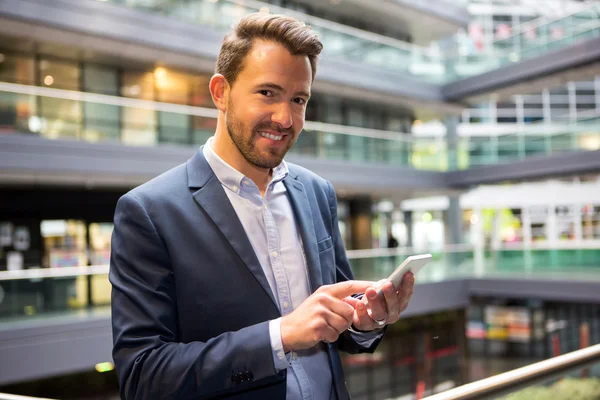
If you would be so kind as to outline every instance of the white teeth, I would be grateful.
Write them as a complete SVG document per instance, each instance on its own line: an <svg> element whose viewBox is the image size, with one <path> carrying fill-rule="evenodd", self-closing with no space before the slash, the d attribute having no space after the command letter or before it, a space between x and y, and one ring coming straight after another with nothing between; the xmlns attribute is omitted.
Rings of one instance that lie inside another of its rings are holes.
<svg viewBox="0 0 600 400"><path fill-rule="evenodd" d="M283 138L283 134L282 136L273 135L265 132L259 132L259 133L262 137L271 139L272 140L278 141L282 139Z"/></svg>

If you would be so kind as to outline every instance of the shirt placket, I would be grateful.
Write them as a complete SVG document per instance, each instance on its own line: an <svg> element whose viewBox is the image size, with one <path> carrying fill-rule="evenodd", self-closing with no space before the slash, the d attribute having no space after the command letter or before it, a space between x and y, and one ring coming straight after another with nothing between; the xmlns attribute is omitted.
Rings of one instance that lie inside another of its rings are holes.
<svg viewBox="0 0 600 400"><path fill-rule="evenodd" d="M262 207L267 236L267 244L273 272L277 289L277 297L282 315L287 315L293 311L293 304L287 276L282 260L278 238L276 224L268 205L268 191L265 195ZM311 400L313 397L310 382L306 373L301 363L297 358L296 352L292 352L292 370L298 381L303 400Z"/></svg>

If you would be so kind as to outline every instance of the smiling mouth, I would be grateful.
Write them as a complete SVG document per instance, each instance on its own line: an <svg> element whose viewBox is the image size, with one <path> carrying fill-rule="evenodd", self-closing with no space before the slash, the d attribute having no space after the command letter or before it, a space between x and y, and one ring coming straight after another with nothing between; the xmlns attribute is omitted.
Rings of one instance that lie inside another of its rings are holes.
<svg viewBox="0 0 600 400"><path fill-rule="evenodd" d="M269 139L276 141L278 141L282 140L285 135L276 135L265 132L259 131L258 133L261 137Z"/></svg>

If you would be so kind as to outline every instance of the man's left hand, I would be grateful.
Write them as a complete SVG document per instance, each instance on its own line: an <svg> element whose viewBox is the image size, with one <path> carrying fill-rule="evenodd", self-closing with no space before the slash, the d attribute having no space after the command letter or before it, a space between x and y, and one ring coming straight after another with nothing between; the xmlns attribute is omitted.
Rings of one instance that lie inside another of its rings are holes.
<svg viewBox="0 0 600 400"><path fill-rule="evenodd" d="M362 299L349 298L343 299L348 303L355 307L355 311L353 321L353 326L359 330L364 331L368 331L381 328L386 325L397 322L401 314L407 307L413 293L415 279L413 274L409 272L404 276L400 286L397 290L390 281L386 279L380 282L382 286L384 294L384 300L378 296L376 288L371 287L366 290Z"/></svg>

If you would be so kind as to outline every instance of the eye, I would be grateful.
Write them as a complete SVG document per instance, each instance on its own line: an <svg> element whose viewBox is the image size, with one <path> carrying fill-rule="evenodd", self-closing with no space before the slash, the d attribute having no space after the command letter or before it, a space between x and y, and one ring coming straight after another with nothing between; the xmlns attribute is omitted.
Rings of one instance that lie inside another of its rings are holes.
<svg viewBox="0 0 600 400"><path fill-rule="evenodd" d="M306 100L302 98L297 98L293 99L294 102L300 105L302 105L306 104Z"/></svg>
<svg viewBox="0 0 600 400"><path fill-rule="evenodd" d="M271 91L267 90L260 90L258 93L267 97L272 97L273 95L273 93Z"/></svg>

